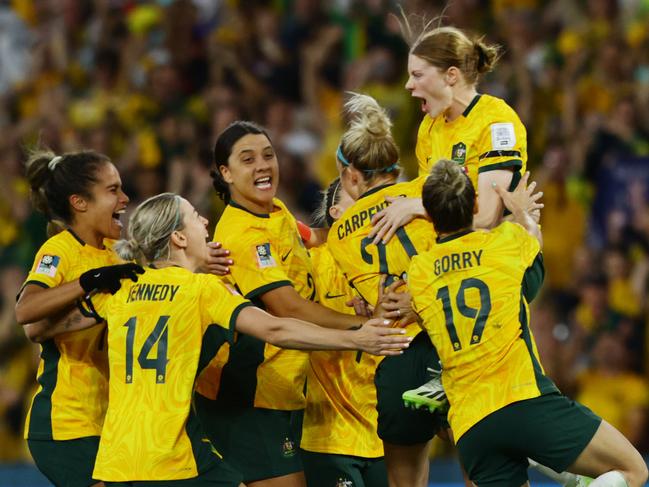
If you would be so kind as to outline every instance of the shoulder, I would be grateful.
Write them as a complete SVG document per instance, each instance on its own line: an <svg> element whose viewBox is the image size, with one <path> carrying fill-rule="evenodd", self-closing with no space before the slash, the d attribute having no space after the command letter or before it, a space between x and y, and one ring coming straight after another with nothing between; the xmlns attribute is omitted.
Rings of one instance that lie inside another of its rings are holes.
<svg viewBox="0 0 649 487"><path fill-rule="evenodd" d="M434 119L429 116L431 115L426 114L420 123L418 131L419 135L424 135L429 132L430 129L434 123Z"/></svg>
<svg viewBox="0 0 649 487"><path fill-rule="evenodd" d="M46 254L44 253L55 254L61 256L71 256L79 253L79 249L83 246L66 230L65 230L53 236L43 243L39 250L39 254Z"/></svg>
<svg viewBox="0 0 649 487"><path fill-rule="evenodd" d="M483 116L487 114L487 118L496 120L499 119L506 119L518 121L520 122L519 116L512 107L507 104L503 99L492 96L491 95L483 94L480 99L480 102L477 106L478 110Z"/></svg>

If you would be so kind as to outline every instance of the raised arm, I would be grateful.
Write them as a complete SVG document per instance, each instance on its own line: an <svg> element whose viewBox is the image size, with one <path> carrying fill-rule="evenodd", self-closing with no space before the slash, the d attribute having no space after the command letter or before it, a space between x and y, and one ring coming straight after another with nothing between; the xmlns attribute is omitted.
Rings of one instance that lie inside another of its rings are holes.
<svg viewBox="0 0 649 487"><path fill-rule="evenodd" d="M544 205L537 201L543 196L542 192L533 193L537 183L533 182L528 186L529 172L526 172L515 189L511 192L507 191L497 184L493 183L494 189L502 200L505 206L512 214L512 221L518 223L522 226L533 236L538 240L541 246L543 244L541 231L539 226L530 214L533 211L542 209Z"/></svg>
<svg viewBox="0 0 649 487"><path fill-rule="evenodd" d="M237 318L236 326L237 331L253 336L279 347L306 350L359 350L377 355L398 355L409 345L411 338L404 335L405 331L399 328L388 328L389 321L377 319L370 320L356 330L335 330L322 327L309 322L291 318L279 318L271 315L255 307L249 306L241 310Z"/></svg>

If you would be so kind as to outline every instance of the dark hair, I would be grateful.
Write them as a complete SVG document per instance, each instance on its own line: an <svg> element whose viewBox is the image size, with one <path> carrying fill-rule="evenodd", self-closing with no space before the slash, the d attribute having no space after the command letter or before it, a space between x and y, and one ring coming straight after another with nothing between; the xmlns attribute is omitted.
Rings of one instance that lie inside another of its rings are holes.
<svg viewBox="0 0 649 487"><path fill-rule="evenodd" d="M52 233L52 228L58 226L62 223L68 225L72 223L73 214L69 201L69 197L76 194L88 199L92 199L91 188L97 181L97 172L102 166L111 161L108 157L94 151L69 152L59 156L48 150L32 152L26 164L26 177L31 189L31 200L34 207L45 215L50 223L48 227L48 233Z"/></svg>
<svg viewBox="0 0 649 487"><path fill-rule="evenodd" d="M221 165L228 166L228 160L232 152L232 149L236 142L246 135L251 134L263 134L271 141L265 129L253 122L247 121L234 121L220 133L215 143L213 151L213 160L215 168L210 171L214 188L220 198L227 204L230 199L230 192L228 184L223 178L219 168Z"/></svg>
<svg viewBox="0 0 649 487"><path fill-rule="evenodd" d="M450 233L471 227L473 220L473 212L475 204L476 193L471 181L460 165L453 161L442 159L434 165L423 187L422 194L422 203L434 226L437 233Z"/></svg>
<svg viewBox="0 0 649 487"><path fill-rule="evenodd" d="M329 210L340 201L342 192L340 188L341 188L340 178L335 178L330 184L322 193L322 199L318 209L314 212L313 219L315 224L319 226L323 226L332 227L334 220L330 214Z"/></svg>

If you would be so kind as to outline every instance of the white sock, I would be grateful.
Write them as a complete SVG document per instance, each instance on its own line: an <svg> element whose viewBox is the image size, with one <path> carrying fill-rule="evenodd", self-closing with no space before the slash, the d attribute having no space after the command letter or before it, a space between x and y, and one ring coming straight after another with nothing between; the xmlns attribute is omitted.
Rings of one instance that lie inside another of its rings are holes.
<svg viewBox="0 0 649 487"><path fill-rule="evenodd" d="M617 471L611 471L599 476L591 482L589 487L629 487L624 476L621 472Z"/></svg>
<svg viewBox="0 0 649 487"><path fill-rule="evenodd" d="M572 486L575 484L578 476L569 472L565 472L559 473L550 468L540 464L530 458L528 458L529 463L531 467L538 471L552 480L564 486L570 482Z"/></svg>

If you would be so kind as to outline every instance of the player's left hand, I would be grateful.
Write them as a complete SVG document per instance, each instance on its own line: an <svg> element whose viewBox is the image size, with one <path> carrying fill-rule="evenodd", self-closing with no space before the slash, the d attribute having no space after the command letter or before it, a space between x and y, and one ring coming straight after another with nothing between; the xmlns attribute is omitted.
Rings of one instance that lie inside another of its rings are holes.
<svg viewBox="0 0 649 487"><path fill-rule="evenodd" d="M233 260L229 257L230 251L221 247L223 245L219 242L207 242L208 250L208 257L205 272L221 276L227 275L230 271L229 266L233 265Z"/></svg>

